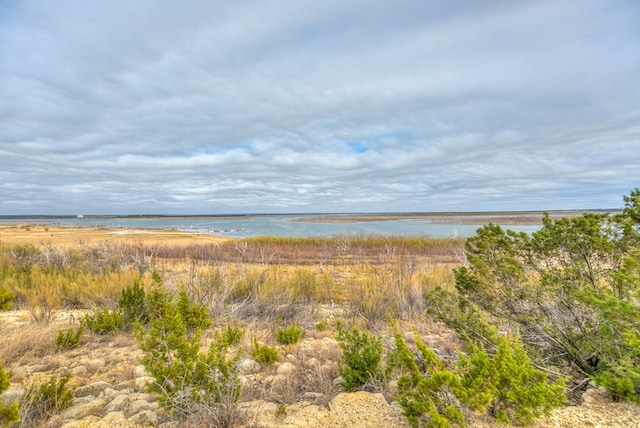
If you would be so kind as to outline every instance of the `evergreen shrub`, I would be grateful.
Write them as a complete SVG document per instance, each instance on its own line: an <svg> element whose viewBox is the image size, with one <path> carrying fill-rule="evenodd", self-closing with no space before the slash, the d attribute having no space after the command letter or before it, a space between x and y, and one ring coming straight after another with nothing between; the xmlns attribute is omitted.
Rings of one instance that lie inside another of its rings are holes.
<svg viewBox="0 0 640 428"><path fill-rule="evenodd" d="M386 384L386 377L382 363L382 340L378 337L367 333L356 328L348 329L344 327L342 323L337 322L337 340L343 352L339 367L339 372L343 380L342 388L346 391L352 391L360 389L378 389Z"/></svg>

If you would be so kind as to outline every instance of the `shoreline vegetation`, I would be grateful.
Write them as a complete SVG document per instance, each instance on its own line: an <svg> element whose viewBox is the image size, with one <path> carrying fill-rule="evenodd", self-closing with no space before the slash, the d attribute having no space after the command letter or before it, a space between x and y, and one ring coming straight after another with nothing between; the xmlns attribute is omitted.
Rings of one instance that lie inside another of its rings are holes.
<svg viewBox="0 0 640 428"><path fill-rule="evenodd" d="M631 197L628 210L615 217L602 212L562 211L539 217L544 228L533 234L505 232L497 225L483 226L474 238L356 235L299 238L270 236L234 238L170 229L83 227L22 221L0 226L0 375L4 402L18 401L22 426L98 424L117 426L203 426L204 418L222 427L285 426L359 426L348 417L357 413L377 414L369 426L497 426L501 423L580 427L584 413L619 428L639 419L637 368L632 356L640 353L640 344L631 336L639 310L640 253L621 244L637 247L636 221L640 207ZM413 214L426 221L512 220L519 223L534 221L535 213ZM347 214L309 217L314 221L380 221L407 218L406 214ZM340 413L337 404L357 399L357 408ZM42 408L47 403L61 403L51 395L60 393L69 398L57 408ZM606 231L624 226L624 236ZM544 311L528 310L534 300ZM590 323L568 331L587 317ZM587 247L595 252L572 257ZM564 344L566 333L577 339ZM547 263L550 254L560 263Z"/></svg>

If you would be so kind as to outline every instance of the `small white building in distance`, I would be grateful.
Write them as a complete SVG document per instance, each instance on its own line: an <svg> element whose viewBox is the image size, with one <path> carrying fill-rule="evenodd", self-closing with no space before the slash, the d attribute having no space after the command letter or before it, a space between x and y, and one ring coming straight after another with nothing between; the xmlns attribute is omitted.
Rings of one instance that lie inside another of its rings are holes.
<svg viewBox="0 0 640 428"><path fill-rule="evenodd" d="M77 217L77 219L84 219L84 215L82 214L78 214Z"/></svg>

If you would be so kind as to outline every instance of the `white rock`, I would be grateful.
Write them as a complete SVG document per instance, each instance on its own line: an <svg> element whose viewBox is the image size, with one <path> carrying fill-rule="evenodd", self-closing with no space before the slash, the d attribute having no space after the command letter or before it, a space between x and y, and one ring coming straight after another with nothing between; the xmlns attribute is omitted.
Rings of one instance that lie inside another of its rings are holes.
<svg viewBox="0 0 640 428"><path fill-rule="evenodd" d="M273 388L277 389L281 387L286 386L287 382L287 376L279 374L275 376L274 376L272 381L271 384L272 388Z"/></svg>
<svg viewBox="0 0 640 428"><path fill-rule="evenodd" d="M294 372L296 368L292 363L288 362L284 362L278 366L277 371L276 371L278 375L286 375L290 374Z"/></svg>
<svg viewBox="0 0 640 428"><path fill-rule="evenodd" d="M93 399L89 400L79 399L74 401L73 405L62 412L62 417L65 421L70 419L77 420L83 419L88 416L95 416L99 414L106 403L104 399ZM88 398L87 396L82 398Z"/></svg>
<svg viewBox="0 0 640 428"><path fill-rule="evenodd" d="M78 377L83 378L88 376L88 371L87 367L88 366L82 365L74 367L70 371L70 373L72 377Z"/></svg>
<svg viewBox="0 0 640 428"><path fill-rule="evenodd" d="M259 372L262 368L260 364L256 361L252 359L248 358L243 358L238 362L238 366L241 373L246 374L253 374Z"/></svg>
<svg viewBox="0 0 640 428"><path fill-rule="evenodd" d="M128 418L128 421L138 425L147 426L158 426L158 417L155 411L149 410L144 410Z"/></svg>
<svg viewBox="0 0 640 428"><path fill-rule="evenodd" d="M78 388L75 392L75 396L78 397L92 396L96 397L106 389L108 388L112 388L112 386L109 382L99 381Z"/></svg>
<svg viewBox="0 0 640 428"><path fill-rule="evenodd" d="M132 401L129 406L126 410L125 414L129 419L134 415L146 411L152 411L154 412L158 410L158 405L154 402L149 402L145 400L139 400Z"/></svg>
<svg viewBox="0 0 640 428"><path fill-rule="evenodd" d="M23 396L25 392L24 388L20 386L12 386L0 395L0 404L7 406L12 404L15 402L20 401Z"/></svg>
<svg viewBox="0 0 640 428"><path fill-rule="evenodd" d="M149 376L143 376L145 377L140 377L135 379L134 383L135 385L135 389L138 391L144 392L146 390L146 386L148 383L152 383L156 380L153 377Z"/></svg>
<svg viewBox="0 0 640 428"><path fill-rule="evenodd" d="M121 394L112 399L103 409L103 413L111 413L124 412L129 406L131 399L129 394Z"/></svg>
<svg viewBox="0 0 640 428"><path fill-rule="evenodd" d="M133 371L133 374L134 378L137 378L150 376L150 375L147 371L144 365L141 364L141 365L136 366Z"/></svg>

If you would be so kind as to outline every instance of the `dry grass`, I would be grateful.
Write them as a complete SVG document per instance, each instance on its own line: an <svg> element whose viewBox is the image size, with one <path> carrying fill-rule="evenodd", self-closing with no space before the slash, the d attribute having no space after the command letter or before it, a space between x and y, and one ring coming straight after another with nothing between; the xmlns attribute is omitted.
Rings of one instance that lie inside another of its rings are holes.
<svg viewBox="0 0 640 428"><path fill-rule="evenodd" d="M281 362L291 362L296 369L280 375L275 366L266 366L243 385L242 400L262 399L287 405L304 400L324 405L340 391L334 383L342 350L334 339L337 320L369 329L389 340L391 333L386 321L388 315L401 321L408 332L415 326L442 355L452 353L456 346L455 339L440 325L425 318L425 294L437 287L452 288L453 280L450 270L462 251L461 241L418 238L339 237L328 239L263 238L223 241L214 237L169 232L78 229L15 226L2 228L0 251L0 284L13 291L19 312L0 312L0 362L14 373L13 382L25 382L31 378L27 367L41 365L40 369L50 372L71 370L75 386L102 379L128 388L141 354L132 335L100 336L86 331L79 348L66 351L56 351L55 338L59 329L68 328L82 318L82 312L97 307L115 308L121 289L137 280L150 288L151 269L159 272L168 291L174 293L183 288L192 301L209 309L215 328L224 327L229 319L246 331L238 346L246 357L250 355L254 339L277 349ZM279 346L274 335L276 325L287 326L294 322L304 329L302 340L295 344ZM212 329L203 335L203 347L214 338Z"/></svg>
<svg viewBox="0 0 640 428"><path fill-rule="evenodd" d="M92 245L104 242L132 244L136 243L148 245L168 244L175 245L190 245L194 243L218 243L229 239L223 237L172 230L158 229L111 229L95 227L71 227L31 224L13 225L0 226L0 243L24 245L49 245L65 248L82 244Z"/></svg>

